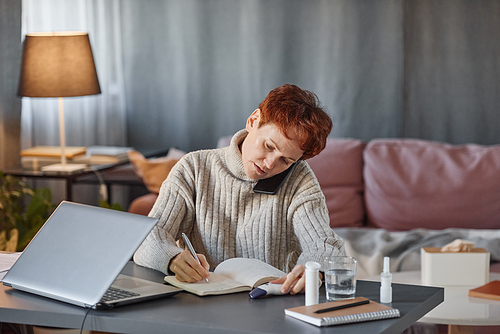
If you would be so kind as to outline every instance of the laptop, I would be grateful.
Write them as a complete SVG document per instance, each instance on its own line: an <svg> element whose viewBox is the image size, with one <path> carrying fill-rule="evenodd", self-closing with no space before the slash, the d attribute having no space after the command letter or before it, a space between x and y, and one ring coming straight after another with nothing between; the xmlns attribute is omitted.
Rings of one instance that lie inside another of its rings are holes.
<svg viewBox="0 0 500 334"><path fill-rule="evenodd" d="M182 290L168 285L119 274L157 222L156 218L149 217L108 209L65 201L62 201L20 256L3 279L3 284L12 288L47 297L87 308L108 308L173 295ZM114 300L104 294L111 289Z"/></svg>

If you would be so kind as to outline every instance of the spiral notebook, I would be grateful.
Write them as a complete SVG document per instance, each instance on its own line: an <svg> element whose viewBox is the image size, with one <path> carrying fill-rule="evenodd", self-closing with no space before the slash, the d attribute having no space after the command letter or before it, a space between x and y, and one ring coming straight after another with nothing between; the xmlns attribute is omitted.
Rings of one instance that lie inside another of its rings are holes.
<svg viewBox="0 0 500 334"><path fill-rule="evenodd" d="M303 306L287 309L285 309L285 314L287 315L320 327L352 323L385 319L400 317L400 311L390 307L370 300L368 304L338 310L324 313L315 313L315 311L336 306L362 301L367 299L363 297L359 297L353 299L323 303L309 306Z"/></svg>

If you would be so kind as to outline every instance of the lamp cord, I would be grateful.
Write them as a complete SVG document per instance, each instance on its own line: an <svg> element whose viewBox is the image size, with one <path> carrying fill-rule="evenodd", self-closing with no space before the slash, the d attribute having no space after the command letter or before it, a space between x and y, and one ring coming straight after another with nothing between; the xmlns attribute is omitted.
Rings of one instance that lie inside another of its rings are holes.
<svg viewBox="0 0 500 334"><path fill-rule="evenodd" d="M108 201L108 194L106 185L102 176L100 172L93 167L91 167L91 169L94 173L98 179L100 185L99 188L99 193L103 201Z"/></svg>

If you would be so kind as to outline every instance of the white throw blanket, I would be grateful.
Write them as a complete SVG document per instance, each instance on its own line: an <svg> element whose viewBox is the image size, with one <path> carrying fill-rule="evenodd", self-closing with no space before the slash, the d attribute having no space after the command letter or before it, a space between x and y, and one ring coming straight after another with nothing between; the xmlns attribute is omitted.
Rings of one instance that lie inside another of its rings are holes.
<svg viewBox="0 0 500 334"><path fill-rule="evenodd" d="M457 239L469 240L475 243L474 247L483 248L490 252L490 261L500 262L500 230L447 229L441 230L416 229L408 231L390 232L382 229L364 228L334 228L335 232L345 240L346 251L348 255L358 259L358 269L357 278L361 279L379 275L382 270L384 256L389 256L391 260L391 272L414 270L420 270L420 248L425 247L441 247Z"/></svg>

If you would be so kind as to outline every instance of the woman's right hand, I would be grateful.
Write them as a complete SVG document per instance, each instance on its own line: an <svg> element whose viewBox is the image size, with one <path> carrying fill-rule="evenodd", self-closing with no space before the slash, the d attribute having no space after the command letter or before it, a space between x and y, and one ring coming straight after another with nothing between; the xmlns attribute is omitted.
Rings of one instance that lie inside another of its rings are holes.
<svg viewBox="0 0 500 334"><path fill-rule="evenodd" d="M184 250L172 259L169 266L169 270L173 272L175 276L179 281L193 283L209 278L209 265L206 258L203 254L197 254L198 257L201 263L201 266L198 262L193 256L190 251Z"/></svg>

